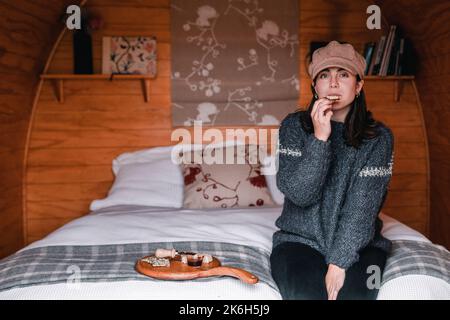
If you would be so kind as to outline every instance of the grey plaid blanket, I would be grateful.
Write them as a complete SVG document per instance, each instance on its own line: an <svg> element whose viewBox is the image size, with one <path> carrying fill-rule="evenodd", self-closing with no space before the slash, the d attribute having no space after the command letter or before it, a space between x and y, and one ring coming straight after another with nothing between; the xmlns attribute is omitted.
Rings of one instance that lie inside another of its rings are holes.
<svg viewBox="0 0 450 320"><path fill-rule="evenodd" d="M444 248L430 243L407 240L397 240L391 242L393 243L392 250L387 260L383 276L382 285L387 282L393 279L401 276L414 274L419 275L427 275L439 278L449 283L450 279L450 253Z"/></svg>
<svg viewBox="0 0 450 320"><path fill-rule="evenodd" d="M0 291L20 287L69 282L96 282L133 280L152 281L161 281L137 273L134 269L136 260L153 252L158 248L174 248L179 251L186 251L207 253L217 257L224 266L232 266L242 268L258 276L261 282L265 283L277 290L270 271L270 252L259 248L235 244L214 242L164 242L162 243L150 243L80 246L50 246L24 250L0 261ZM450 252L436 245L423 242L400 240L393 242L393 249L387 261L383 276L382 285L388 281L404 275L413 274L427 275L439 278L449 282L450 262ZM200 278L195 281L209 281L215 278Z"/></svg>
<svg viewBox="0 0 450 320"><path fill-rule="evenodd" d="M135 264L138 259L151 254L158 248L174 248L179 251L207 253L217 257L221 262L223 266L231 266L245 269L258 277L259 281L267 284L276 290L278 290L276 285L271 276L270 269L270 252L259 248L228 243L212 242L164 242L160 243L148 243L105 245L75 246L51 246L28 249L17 253L0 261L0 291L9 289L34 285L39 285L59 283L124 281L128 280L161 281L142 275L135 271ZM200 278L195 281L209 281L214 278Z"/></svg>

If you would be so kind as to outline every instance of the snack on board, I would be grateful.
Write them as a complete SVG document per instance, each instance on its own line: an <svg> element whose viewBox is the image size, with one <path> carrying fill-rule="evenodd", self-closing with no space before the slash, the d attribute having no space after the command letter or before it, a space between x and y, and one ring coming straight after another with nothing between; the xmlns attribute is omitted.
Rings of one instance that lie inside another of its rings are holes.
<svg viewBox="0 0 450 320"><path fill-rule="evenodd" d="M255 284L259 281L258 277L244 269L228 266L222 266L220 260L210 254L202 253L178 251L171 249L158 248L153 255L141 258L135 263L135 270L139 273L156 279L165 280L189 280L208 277L219 276L230 276L239 279L248 284Z"/></svg>
<svg viewBox="0 0 450 320"><path fill-rule="evenodd" d="M165 258L160 258L152 256L150 257L144 258L141 260L150 264L154 267L170 267L170 263L169 259Z"/></svg>
<svg viewBox="0 0 450 320"><path fill-rule="evenodd" d="M178 254L175 249L166 249L158 248L155 253L155 256L158 258L173 258Z"/></svg>
<svg viewBox="0 0 450 320"><path fill-rule="evenodd" d="M191 266L198 267L202 265L207 265L213 261L213 257L208 254L189 252L179 252L174 249L167 249L159 248L155 251L155 255L153 256L142 259L142 261L146 262L154 266L170 266L170 259L177 261L181 261L181 263Z"/></svg>

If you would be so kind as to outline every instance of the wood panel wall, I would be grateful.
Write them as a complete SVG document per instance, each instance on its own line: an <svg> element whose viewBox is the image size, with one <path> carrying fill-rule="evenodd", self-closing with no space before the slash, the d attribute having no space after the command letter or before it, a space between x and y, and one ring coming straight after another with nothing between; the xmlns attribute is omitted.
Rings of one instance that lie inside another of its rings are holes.
<svg viewBox="0 0 450 320"><path fill-rule="evenodd" d="M381 7L382 13L388 21L401 25L415 45L418 55L418 64L417 85L423 106L423 110L427 131L430 156L431 182L430 188L431 210L430 236L433 241L440 243L450 249L450 201L448 195L450 188L450 58L450 2L445 0L428 1L424 0L401 0L395 1L377 0L376 3Z"/></svg>
<svg viewBox="0 0 450 320"><path fill-rule="evenodd" d="M173 144L170 140L171 128L170 91L170 9L168 0L147 1L129 0L125 1L89 0L88 7L101 13L105 21L104 29L94 34L94 68L96 73L101 71L101 36L106 35L156 35L158 39L158 78L151 83L150 102L145 104L140 83L131 81L71 81L66 83L64 104L57 103L51 82L45 82L35 111L27 161L26 186L27 243L39 239L68 221L87 213L90 201L105 196L112 183L111 160L122 152L155 146ZM386 212L422 232L427 234L428 222L427 154L420 108L411 82L405 82L399 103L393 101L393 81L371 81L366 84L369 105L377 117L393 128L396 140L396 159L390 195L385 208ZM378 41L381 31L360 32L365 28L367 3L351 1L302 0L300 4L300 56L301 94L299 105L306 106L311 97L304 61L310 40L338 40L352 42L361 51L365 41ZM69 32L59 46L48 70L52 73L72 73L71 37ZM298 107L292 106L293 111Z"/></svg>
<svg viewBox="0 0 450 320"><path fill-rule="evenodd" d="M23 246L23 217L22 213L23 203L22 199L23 161L27 132L32 105L39 76L56 36L55 31L61 28L58 18L64 6L64 1L58 0L52 0L46 1L44 6L38 2L30 0L15 1L11 0L0 1L0 165L0 235L0 258L12 253Z"/></svg>

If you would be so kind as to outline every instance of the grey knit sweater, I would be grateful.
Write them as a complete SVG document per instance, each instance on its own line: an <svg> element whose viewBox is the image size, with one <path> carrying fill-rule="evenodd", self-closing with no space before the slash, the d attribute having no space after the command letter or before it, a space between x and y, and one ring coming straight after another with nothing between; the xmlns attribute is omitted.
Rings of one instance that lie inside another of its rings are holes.
<svg viewBox="0 0 450 320"><path fill-rule="evenodd" d="M359 260L358 252L369 244L388 252L391 247L391 242L380 234L383 222L377 217L384 202L392 172L393 160L393 137L389 128L381 126L379 136L370 140L365 140L359 149L346 145L343 134L344 123L331 121L332 133L327 141L320 140L304 131L299 121L300 114L305 111L290 113L282 122L279 132L279 166L277 174L277 187L286 196L281 216L276 220L276 225L280 230L273 234L273 248L285 241L299 242L310 246L322 253L327 264L333 264L346 269Z"/></svg>

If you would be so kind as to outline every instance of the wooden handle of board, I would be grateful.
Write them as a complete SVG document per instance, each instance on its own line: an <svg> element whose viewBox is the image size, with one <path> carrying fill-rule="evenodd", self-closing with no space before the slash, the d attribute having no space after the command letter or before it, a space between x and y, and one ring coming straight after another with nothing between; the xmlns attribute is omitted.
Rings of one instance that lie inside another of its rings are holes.
<svg viewBox="0 0 450 320"><path fill-rule="evenodd" d="M246 283L250 284L254 284L258 282L259 281L258 277L257 277L251 273L239 268L223 266L219 266L221 267L210 268L212 269L205 270L201 272L202 276L231 276L239 279Z"/></svg>

